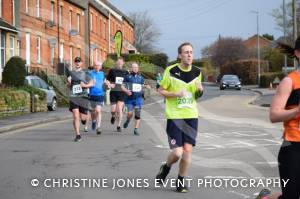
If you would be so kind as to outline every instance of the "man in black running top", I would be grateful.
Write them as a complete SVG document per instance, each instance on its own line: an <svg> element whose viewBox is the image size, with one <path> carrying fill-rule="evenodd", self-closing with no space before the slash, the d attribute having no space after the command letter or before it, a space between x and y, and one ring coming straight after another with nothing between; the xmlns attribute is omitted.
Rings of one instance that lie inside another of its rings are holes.
<svg viewBox="0 0 300 199"><path fill-rule="evenodd" d="M124 100L126 96L126 94L122 91L121 86L125 77L128 73L128 71L124 70L123 69L124 61L122 57L119 57L116 62L116 68L110 70L107 76L107 80L110 82L111 88L110 94L111 110L111 116L112 114L111 120L111 124L114 124L116 119L116 115L118 116L117 119L118 119L117 124L117 131L121 133L121 125L123 114Z"/></svg>

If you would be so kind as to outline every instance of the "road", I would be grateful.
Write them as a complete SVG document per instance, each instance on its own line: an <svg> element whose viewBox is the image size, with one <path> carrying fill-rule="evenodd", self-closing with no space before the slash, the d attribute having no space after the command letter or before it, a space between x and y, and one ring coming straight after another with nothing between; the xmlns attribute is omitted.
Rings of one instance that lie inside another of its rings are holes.
<svg viewBox="0 0 300 199"><path fill-rule="evenodd" d="M82 142L74 144L71 121L67 121L45 124L0 135L0 149L1 153L0 172L0 199L13 199L20 198L24 199L81 198L126 198L130 199L147 198L205 198L209 199L226 198L230 199L247 198L255 198L255 194L263 187L259 186L225 186L224 179L261 179L278 177L277 162L277 155L281 142L281 134L282 128L280 124L271 124L268 120L268 109L247 104L256 97L255 93L245 90L240 91L230 90L221 91L216 87L207 86L205 94L198 104L200 114L199 123L199 133L196 146L193 153L193 159L189 174L190 181L192 186L188 194L179 194L175 192L171 180L177 177L178 164L172 168L166 188L156 186L153 178L169 152L165 133L164 104L162 98L158 96L153 96L144 108L142 115L141 136L134 136L132 124L121 133L116 132L109 122L109 113L104 113L103 133L99 137L92 132L84 134ZM214 184L203 184L207 179ZM113 187L114 180L118 182L117 187ZM122 184L129 179L132 184ZM76 187L76 183L80 182L80 187ZM275 190L281 190L275 186Z"/></svg>

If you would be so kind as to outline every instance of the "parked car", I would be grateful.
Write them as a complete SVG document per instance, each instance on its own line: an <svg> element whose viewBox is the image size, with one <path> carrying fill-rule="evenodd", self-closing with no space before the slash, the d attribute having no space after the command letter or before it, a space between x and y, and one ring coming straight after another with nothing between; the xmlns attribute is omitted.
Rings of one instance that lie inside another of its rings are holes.
<svg viewBox="0 0 300 199"><path fill-rule="evenodd" d="M239 90L241 90L241 82L238 76L236 75L225 75L221 78L220 83L220 90L224 90L226 88L233 88Z"/></svg>
<svg viewBox="0 0 300 199"><path fill-rule="evenodd" d="M48 110L53 111L55 111L57 108L57 97L55 92L53 89L53 87L49 86L45 81L37 76L26 76L25 79L25 84L39 89L44 91L46 93L47 103Z"/></svg>

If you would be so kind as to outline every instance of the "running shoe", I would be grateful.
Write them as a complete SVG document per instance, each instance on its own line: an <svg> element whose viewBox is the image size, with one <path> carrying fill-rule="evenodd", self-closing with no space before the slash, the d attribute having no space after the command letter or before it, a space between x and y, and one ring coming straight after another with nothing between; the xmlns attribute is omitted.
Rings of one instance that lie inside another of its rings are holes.
<svg viewBox="0 0 300 199"><path fill-rule="evenodd" d="M137 128L134 129L134 134L135 136L139 136L140 135Z"/></svg>
<svg viewBox="0 0 300 199"><path fill-rule="evenodd" d="M115 117L111 117L111 124L114 124L115 122Z"/></svg>
<svg viewBox="0 0 300 199"><path fill-rule="evenodd" d="M182 186L180 185L176 187L176 191L179 193L187 193L188 192L188 188L186 186Z"/></svg>
<svg viewBox="0 0 300 199"><path fill-rule="evenodd" d="M96 121L92 121L92 130L95 130L96 128Z"/></svg>
<svg viewBox="0 0 300 199"><path fill-rule="evenodd" d="M158 180L158 183L162 184L165 180L170 170L170 166L169 168L166 163L162 165L161 165L160 169L158 174L157 174L155 179Z"/></svg>
<svg viewBox="0 0 300 199"><path fill-rule="evenodd" d="M130 121L129 120L125 120L127 121L123 124L123 128L127 128L129 124Z"/></svg>
<svg viewBox="0 0 300 199"><path fill-rule="evenodd" d="M76 135L75 140L74 138L74 142L80 142L82 140L81 135Z"/></svg>
<svg viewBox="0 0 300 199"><path fill-rule="evenodd" d="M267 197L271 195L271 191L268 189L264 189L262 190L261 190L259 194L256 198L257 199L267 199L270 197Z"/></svg>
<svg viewBox="0 0 300 199"><path fill-rule="evenodd" d="M122 132L121 127L119 126L117 126L117 132Z"/></svg>
<svg viewBox="0 0 300 199"><path fill-rule="evenodd" d="M97 135L100 135L102 133L100 128L98 127L96 131Z"/></svg>

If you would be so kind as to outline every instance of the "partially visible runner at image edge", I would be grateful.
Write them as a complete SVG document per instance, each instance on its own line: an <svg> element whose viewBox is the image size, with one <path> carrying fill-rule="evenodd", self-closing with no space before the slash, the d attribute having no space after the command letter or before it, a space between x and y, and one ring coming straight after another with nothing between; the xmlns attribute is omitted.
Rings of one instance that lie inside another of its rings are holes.
<svg viewBox="0 0 300 199"><path fill-rule="evenodd" d="M105 90L104 86L106 85L104 84L108 85L108 82L106 81L104 72L102 70L102 62L98 61L95 62L94 70L90 71L89 74L93 81L93 85L90 89L89 97L90 101L91 109L92 129L92 130L96 130L96 132L99 136L101 133L101 118L102 120L101 110L104 104Z"/></svg>
<svg viewBox="0 0 300 199"><path fill-rule="evenodd" d="M89 104L88 96L88 92L87 89L92 86L93 86L93 82L88 73L82 69L82 61L80 57L76 57L74 60L75 64L73 70L69 72L69 75L67 79L68 81L68 85L70 89L70 104L69 109L72 113L73 117L73 125L75 132L76 137L75 137L74 141L76 142L81 141L80 128L80 119L82 124L82 125L86 125L87 116Z"/></svg>
<svg viewBox="0 0 300 199"><path fill-rule="evenodd" d="M279 122L283 122L284 126L283 138L283 142L278 155L278 164L281 183L282 194L278 193L271 193L271 191L267 189L262 190L257 197L257 199L299 199L300 195L300 132L299 128L300 118L300 107L299 103L300 99L300 70L298 66L298 69L288 74L280 83L271 103L270 112L269 116L272 123ZM287 45L279 43L279 48L285 53L292 57L296 58L299 65L300 51L300 38L299 36L295 42L295 47L293 48ZM283 185L282 179L286 181L289 180L285 188Z"/></svg>
<svg viewBox="0 0 300 199"><path fill-rule="evenodd" d="M166 163L161 166L159 172L156 177L156 180L162 183L166 178L173 164L180 160L179 167L177 185L176 191L182 193L188 192L188 188L184 183L184 177L186 177L188 168L191 162L191 156L193 145L195 147L198 127L198 111L196 99L202 96L203 92L203 88L201 83L202 75L200 69L192 65L193 59L193 45L187 42L182 44L178 48L178 56L181 62L167 67L165 71L158 90L159 93L166 98L165 113L166 113L167 123L166 131L168 136L168 140L171 151L168 156Z"/></svg>
<svg viewBox="0 0 300 199"><path fill-rule="evenodd" d="M127 114L127 118L124 124L123 123L123 128L127 128L130 122L133 115L133 111L134 111L135 121L134 131L134 135L140 135L138 129L140 125L141 117L141 111L143 103L143 95L142 97L144 87L146 87L150 89L150 86L144 84L144 79L140 73L139 75L139 66L137 63L133 62L132 64L131 62L131 70L130 74L125 77L124 82L126 87L122 86L122 90L128 95L125 99L125 104L128 112Z"/></svg>
<svg viewBox="0 0 300 199"><path fill-rule="evenodd" d="M126 95L122 90L121 87L123 83L125 77L128 73L128 71L124 70L123 67L124 63L124 59L121 57L119 57L116 62L116 67L111 69L110 70L107 76L107 79L110 83L111 90L110 93L111 113L111 124L114 124L116 119L117 119L117 131L121 133L121 124L123 116L123 112L124 102Z"/></svg>

